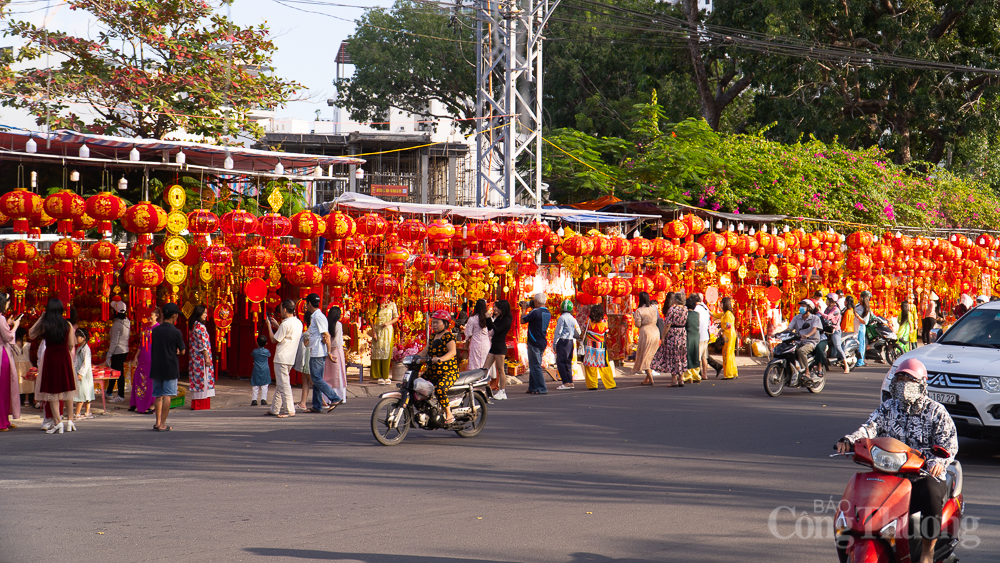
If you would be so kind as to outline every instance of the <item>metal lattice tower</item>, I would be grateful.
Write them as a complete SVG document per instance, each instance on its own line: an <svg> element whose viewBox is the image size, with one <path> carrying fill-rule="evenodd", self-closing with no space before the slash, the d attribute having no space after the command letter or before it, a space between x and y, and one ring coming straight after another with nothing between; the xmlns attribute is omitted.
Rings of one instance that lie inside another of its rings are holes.
<svg viewBox="0 0 1000 563"><path fill-rule="evenodd" d="M541 157L542 153L542 69L543 39L541 32L549 17L560 1L538 0L475 0L477 19L477 82L476 135L477 146L476 203L480 206L496 203L506 206L522 203L540 208L542 203Z"/></svg>

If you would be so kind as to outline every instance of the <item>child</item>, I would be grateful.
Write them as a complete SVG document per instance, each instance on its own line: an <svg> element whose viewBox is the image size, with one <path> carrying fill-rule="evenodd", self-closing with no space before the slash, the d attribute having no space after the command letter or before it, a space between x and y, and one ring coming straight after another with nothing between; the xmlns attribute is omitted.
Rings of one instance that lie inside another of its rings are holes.
<svg viewBox="0 0 1000 563"><path fill-rule="evenodd" d="M260 405L267 405L268 387L271 380L271 374L269 366L268 358L272 355L266 346L268 339L263 335L258 335L257 342L258 347L252 353L254 363L251 377L252 393L252 399L251 406L257 406L258 393L260 396Z"/></svg>
<svg viewBox="0 0 1000 563"><path fill-rule="evenodd" d="M77 387L75 416L77 419L84 418L88 419L93 418L91 411L91 403L95 398L95 392L92 367L91 352L88 343L88 335L85 329L79 328L75 331L76 345L74 372L78 380ZM81 417L81 410L86 403L86 413Z"/></svg>
<svg viewBox="0 0 1000 563"><path fill-rule="evenodd" d="M30 343L25 340L27 333L26 327L19 327L15 333L15 343L13 347L13 353L15 365L19 378L19 390L23 406L29 406L33 403L34 381L25 379L29 369L32 367L30 357Z"/></svg>

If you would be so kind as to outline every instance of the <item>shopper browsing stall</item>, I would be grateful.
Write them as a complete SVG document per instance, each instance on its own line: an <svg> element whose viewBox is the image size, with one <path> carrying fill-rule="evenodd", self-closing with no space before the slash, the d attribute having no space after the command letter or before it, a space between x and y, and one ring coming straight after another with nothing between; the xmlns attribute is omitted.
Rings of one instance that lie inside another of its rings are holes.
<svg viewBox="0 0 1000 563"><path fill-rule="evenodd" d="M183 335L175 325L181 311L175 303L167 303L162 307L163 317L162 322L151 330L150 378L153 382L153 394L156 419L153 430L168 431L173 429L166 424L172 398L178 394L177 385L180 373L178 356L187 352Z"/></svg>
<svg viewBox="0 0 1000 563"><path fill-rule="evenodd" d="M270 341L276 344L274 359L274 370L276 385L276 392L274 396L269 414L282 418L295 415L295 408L289 376L290 371L295 361L299 346L302 339L303 326L301 321L295 316L295 304L290 300L284 300L278 309L282 319L280 323L272 317L266 324Z"/></svg>

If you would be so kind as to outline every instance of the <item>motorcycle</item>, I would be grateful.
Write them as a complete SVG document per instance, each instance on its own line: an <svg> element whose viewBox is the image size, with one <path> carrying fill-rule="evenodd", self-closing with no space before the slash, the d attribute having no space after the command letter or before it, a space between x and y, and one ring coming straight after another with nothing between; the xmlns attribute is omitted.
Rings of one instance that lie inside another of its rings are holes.
<svg viewBox="0 0 1000 563"><path fill-rule="evenodd" d="M792 331L784 331L774 336L781 341L773 350L773 357L766 367L764 374L764 387L767 394L772 397L779 396L785 387L804 387L813 393L820 393L825 386L825 376L822 372L822 366L815 354L810 354L805 372L811 374L809 379L798 374L795 366L797 358L795 353L799 345L800 337Z"/></svg>
<svg viewBox="0 0 1000 563"><path fill-rule="evenodd" d="M487 370L479 369L462 372L448 392L450 409L455 419L451 424L445 422L444 409L439 403L434 391L435 385L419 376L421 367L429 362L428 357L408 356L402 360L407 369L399 390L382 393L372 413L371 426L374 437L380 444L388 446L401 443L412 426L427 430L442 429L455 431L459 436L468 438L478 435L486 425L488 410L487 405L493 393L489 386L490 379Z"/></svg>
<svg viewBox="0 0 1000 563"><path fill-rule="evenodd" d="M933 478L922 468L926 458L919 452L892 438L884 437L873 439L860 439L854 445L854 453L834 454L830 457L853 456L855 463L873 468L871 472L861 471L851 479L840 502L834 524L835 543L840 562L886 563L898 561L919 561L922 548L922 540L919 533L919 514L909 514L911 486L910 478L917 475ZM940 535L935 546L934 563L958 563L954 550L959 541L960 526L965 504L962 493L963 480L961 464L956 460L947 469L943 476L948 484L948 496L943 509ZM937 457L948 457L949 453L938 445L932 451Z"/></svg>
<svg viewBox="0 0 1000 563"><path fill-rule="evenodd" d="M877 315L873 315L867 326L867 341L871 348L870 350L866 351L866 359L884 360L887 365L892 365L900 355L898 347L898 336L886 319Z"/></svg>

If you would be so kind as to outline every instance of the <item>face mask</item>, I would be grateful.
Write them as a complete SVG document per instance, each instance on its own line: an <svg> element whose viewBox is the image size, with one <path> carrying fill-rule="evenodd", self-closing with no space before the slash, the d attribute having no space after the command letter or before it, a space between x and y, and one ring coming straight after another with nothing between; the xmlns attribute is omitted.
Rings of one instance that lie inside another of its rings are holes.
<svg viewBox="0 0 1000 563"><path fill-rule="evenodd" d="M800 306L799 309L799 314L805 314L807 310L808 309L804 306Z"/></svg>
<svg viewBox="0 0 1000 563"><path fill-rule="evenodd" d="M913 381L900 381L896 383L894 395L895 398L906 405L912 405L918 401L923 396L923 392L921 384Z"/></svg>

